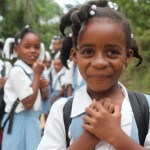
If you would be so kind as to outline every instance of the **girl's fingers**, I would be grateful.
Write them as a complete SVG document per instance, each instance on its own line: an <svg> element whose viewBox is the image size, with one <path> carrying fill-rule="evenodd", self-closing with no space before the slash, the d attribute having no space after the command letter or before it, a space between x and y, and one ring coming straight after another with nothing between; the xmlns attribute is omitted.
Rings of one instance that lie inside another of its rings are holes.
<svg viewBox="0 0 150 150"><path fill-rule="evenodd" d="M111 104L111 99L109 98L105 98L104 104L103 105L106 110L109 111L109 108Z"/></svg>
<svg viewBox="0 0 150 150"><path fill-rule="evenodd" d="M114 115L116 115L120 114L120 109L121 109L119 105L114 105Z"/></svg>
<svg viewBox="0 0 150 150"><path fill-rule="evenodd" d="M95 107L94 109L90 107L89 107L85 109L85 111L88 115L92 117L96 115L96 113L98 110L97 111Z"/></svg>
<svg viewBox="0 0 150 150"><path fill-rule="evenodd" d="M91 116L86 115L85 114L82 118L85 124L91 124L91 123L93 119L94 118L89 117Z"/></svg>
<svg viewBox="0 0 150 150"><path fill-rule="evenodd" d="M114 104L110 104L110 106L108 112L111 114L115 113L114 112L115 107Z"/></svg>

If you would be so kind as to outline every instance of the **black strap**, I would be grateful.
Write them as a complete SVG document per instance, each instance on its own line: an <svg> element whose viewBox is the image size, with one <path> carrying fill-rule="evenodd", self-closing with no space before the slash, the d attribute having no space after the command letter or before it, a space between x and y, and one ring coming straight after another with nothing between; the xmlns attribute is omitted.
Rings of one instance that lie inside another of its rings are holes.
<svg viewBox="0 0 150 150"><path fill-rule="evenodd" d="M72 104L73 100L73 96L69 97L68 96L68 100L64 106L63 111L64 122L65 128L66 138L66 142L67 148L70 144L70 138L68 136L69 125L71 124L71 120L72 120L70 116L71 114Z"/></svg>
<svg viewBox="0 0 150 150"><path fill-rule="evenodd" d="M149 126L149 107L146 97L142 94L135 92L128 91L128 94L131 105L134 115L137 125L139 134L140 145L143 146L144 146L145 139L148 132Z"/></svg>
<svg viewBox="0 0 150 150"><path fill-rule="evenodd" d="M2 67L1 74L3 78L5 75L6 70L5 63Z"/></svg>
<svg viewBox="0 0 150 150"><path fill-rule="evenodd" d="M8 129L7 133L10 134L11 134L13 123L14 114L15 110L19 103L20 102L18 98L14 103L8 116L5 121L3 125L3 128L5 128L7 122L9 121Z"/></svg>
<svg viewBox="0 0 150 150"><path fill-rule="evenodd" d="M22 68L22 69L24 72L29 78L30 80L31 78L30 74L27 73L25 69L21 66L17 65L14 65L14 67L18 67Z"/></svg>

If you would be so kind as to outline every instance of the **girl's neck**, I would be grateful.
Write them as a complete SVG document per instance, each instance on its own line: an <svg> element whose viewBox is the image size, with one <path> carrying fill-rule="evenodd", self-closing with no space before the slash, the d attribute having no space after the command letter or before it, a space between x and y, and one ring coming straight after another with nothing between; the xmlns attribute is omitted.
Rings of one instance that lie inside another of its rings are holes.
<svg viewBox="0 0 150 150"><path fill-rule="evenodd" d="M120 86L118 83L118 82L116 83L108 90L104 92L99 92L91 91L93 90L88 91L88 93L92 99L96 99L98 101L104 98L110 98L112 101L112 103L117 104L121 105L120 104L123 100L124 99L124 95Z"/></svg>

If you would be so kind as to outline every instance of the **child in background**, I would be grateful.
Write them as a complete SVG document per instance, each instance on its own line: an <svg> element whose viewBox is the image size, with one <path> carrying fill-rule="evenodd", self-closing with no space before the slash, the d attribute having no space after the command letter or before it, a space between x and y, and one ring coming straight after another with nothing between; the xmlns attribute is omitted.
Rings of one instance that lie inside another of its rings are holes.
<svg viewBox="0 0 150 150"><path fill-rule="evenodd" d="M15 110L13 121L12 130L9 132L8 128L10 124L10 121L7 122L3 132L2 150L9 150L7 149L16 150L36 150L38 144L39 144L41 137L41 132L39 118L41 106L41 96L46 95L46 89L48 84L45 79L41 79L41 75L44 69L43 63L38 59L42 55L41 44L41 40L36 32L32 31L29 27L25 27L21 32L17 34L14 40L14 46L12 51L15 52L18 57L17 61L14 63L14 67L11 70L7 80L4 87L4 100L6 104L5 111L6 113L3 118L2 127L8 116L15 101L18 99L18 104Z"/></svg>
<svg viewBox="0 0 150 150"><path fill-rule="evenodd" d="M60 59L58 58L54 60L54 65L55 75L52 81L52 91L50 95L51 104L53 104L56 100L60 99L63 95L65 90L65 87L63 83L63 78L65 71L65 69L62 64Z"/></svg>
<svg viewBox="0 0 150 150"><path fill-rule="evenodd" d="M60 49L62 44L62 40L61 40L60 36L54 36L52 43L52 47L54 51L54 59L55 59L59 58L60 54Z"/></svg>
<svg viewBox="0 0 150 150"><path fill-rule="evenodd" d="M69 132L66 133L63 117L63 108L67 101L67 99L62 99L56 102L51 109L45 128L44 135L37 150L94 150L146 150L146 149L150 150L150 131L149 128L143 146L139 144L140 139L136 122L130 102L127 90L125 86L119 82L119 78L133 56L139 58L141 63L141 58L139 54L135 49L131 49L132 33L130 26L126 19L121 14L117 9L117 5L107 0L96 0L94 1L89 1L80 8L73 8L61 19L60 30L65 37L65 41L72 42L69 47L66 46L61 53L64 58L64 65L67 65L68 54L71 54L71 58L78 67L82 76L86 83L87 84L78 90L77 90L73 98L72 104L71 117L72 121L69 128ZM72 38L66 36L64 32L67 26L71 27L73 34ZM69 136L70 140L69 147L67 145L66 136ZM147 100L150 102L150 96L146 95Z"/></svg>
<svg viewBox="0 0 150 150"><path fill-rule="evenodd" d="M64 83L66 87L67 95L68 97L74 95L77 90L84 85L85 85L85 82L80 73L77 65L75 65L73 61L70 61L68 67L69 65L69 69L67 70L66 68L64 78Z"/></svg>
<svg viewBox="0 0 150 150"><path fill-rule="evenodd" d="M45 122L47 119L47 118L50 108L50 99L51 85L50 75L51 73L51 56L50 55L46 50L45 54L45 58L43 62L45 66L45 68L43 72L43 77L47 80L49 84L47 88L47 98L43 99L42 102L42 114L44 114Z"/></svg>

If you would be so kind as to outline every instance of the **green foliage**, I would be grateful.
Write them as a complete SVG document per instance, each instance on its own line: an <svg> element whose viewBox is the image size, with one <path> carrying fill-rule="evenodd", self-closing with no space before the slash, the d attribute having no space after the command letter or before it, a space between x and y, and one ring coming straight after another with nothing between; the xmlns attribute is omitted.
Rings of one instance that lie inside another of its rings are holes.
<svg viewBox="0 0 150 150"><path fill-rule="evenodd" d="M2 1L0 1L0 9L2 5L3 7L3 8L0 12L4 19L0 22L1 26L0 27L0 38L1 36L4 40L9 37L14 37L18 31L19 32L25 25L29 24L30 26L33 30L38 32L43 42L45 43L46 49L48 49L51 39L53 35L58 33L58 22L50 23L49 22L51 19L62 14L62 11L58 4L51 0L4 0Z"/></svg>

